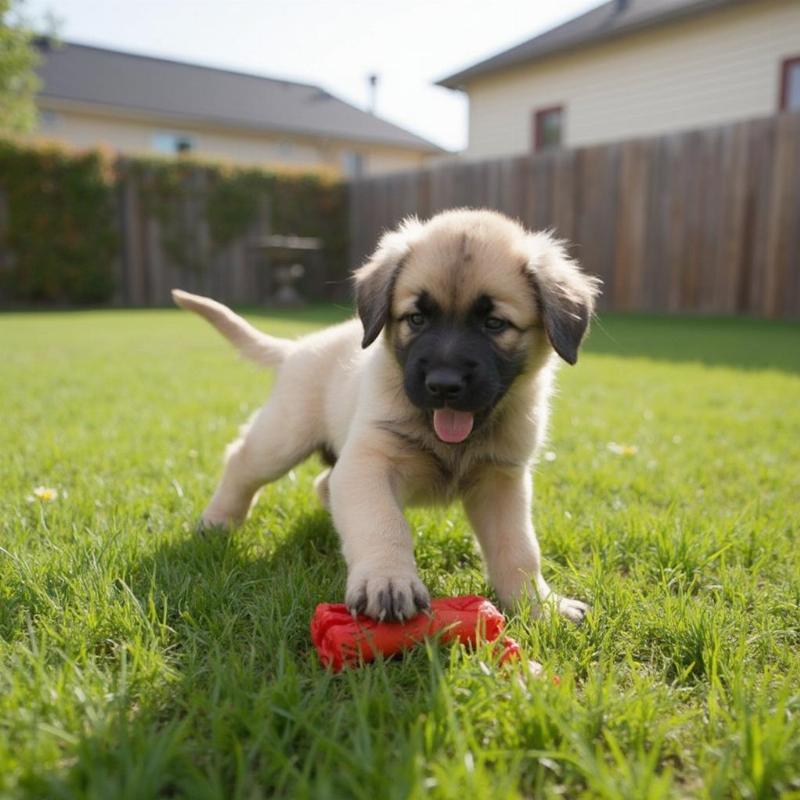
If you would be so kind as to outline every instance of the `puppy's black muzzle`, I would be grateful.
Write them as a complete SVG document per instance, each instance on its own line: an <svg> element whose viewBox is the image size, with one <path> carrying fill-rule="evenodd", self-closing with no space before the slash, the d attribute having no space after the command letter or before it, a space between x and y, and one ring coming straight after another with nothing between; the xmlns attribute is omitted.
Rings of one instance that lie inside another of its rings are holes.
<svg viewBox="0 0 800 800"><path fill-rule="evenodd" d="M487 338L474 330L444 325L433 325L417 336L401 355L405 375L404 386L411 403L424 410L447 407L455 410L476 413L489 409L502 391L502 384L496 365L497 355Z"/></svg>

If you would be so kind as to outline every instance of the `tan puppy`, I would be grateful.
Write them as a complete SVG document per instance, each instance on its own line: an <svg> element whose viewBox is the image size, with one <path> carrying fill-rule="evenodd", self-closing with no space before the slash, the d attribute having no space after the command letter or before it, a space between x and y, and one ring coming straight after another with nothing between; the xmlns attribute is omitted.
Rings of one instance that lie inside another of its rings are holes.
<svg viewBox="0 0 800 800"><path fill-rule="evenodd" d="M429 594L416 573L412 535L401 509L408 504L446 503L460 498L482 548L492 583L503 606L527 597L538 607L546 601L575 622L583 618L587 605L553 594L541 574L540 552L531 519L531 462L545 435L557 355L574 364L592 312L599 282L583 274L558 243L545 233L529 233L510 219L491 211L455 210L440 214L425 223L412 218L382 238L372 258L355 273L358 319L291 342L267 336L217 302L176 290L172 294L179 305L203 315L249 359L279 367L272 395L229 447L223 477L202 518L202 525L231 527L244 519L259 487L280 477L314 451L321 451L333 466L316 479L317 493L332 513L348 568L346 602L352 610L377 618L406 619L429 605Z"/></svg>

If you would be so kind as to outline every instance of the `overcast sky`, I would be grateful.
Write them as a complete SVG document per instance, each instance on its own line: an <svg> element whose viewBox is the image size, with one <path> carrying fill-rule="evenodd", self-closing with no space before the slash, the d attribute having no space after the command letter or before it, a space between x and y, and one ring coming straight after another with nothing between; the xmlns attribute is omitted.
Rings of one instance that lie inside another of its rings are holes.
<svg viewBox="0 0 800 800"><path fill-rule="evenodd" d="M436 80L543 31L599 4L599 0L484 0L283 0L26 0L27 13L38 19L48 10L60 21L59 36L68 40L318 84L342 98L362 107L367 106L367 75L373 71L380 75L377 108L378 114L451 150L464 148L467 135L467 104L463 94L432 85Z"/></svg>

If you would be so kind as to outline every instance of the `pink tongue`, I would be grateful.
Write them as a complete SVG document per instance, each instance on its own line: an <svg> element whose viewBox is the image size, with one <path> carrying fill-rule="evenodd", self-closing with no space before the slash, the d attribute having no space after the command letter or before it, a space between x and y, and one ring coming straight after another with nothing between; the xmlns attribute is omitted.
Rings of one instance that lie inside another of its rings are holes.
<svg viewBox="0 0 800 800"><path fill-rule="evenodd" d="M473 414L469 412L451 410L452 409L435 409L433 417L433 424L436 434L441 441L448 443L458 443L464 441L469 435L473 427Z"/></svg>

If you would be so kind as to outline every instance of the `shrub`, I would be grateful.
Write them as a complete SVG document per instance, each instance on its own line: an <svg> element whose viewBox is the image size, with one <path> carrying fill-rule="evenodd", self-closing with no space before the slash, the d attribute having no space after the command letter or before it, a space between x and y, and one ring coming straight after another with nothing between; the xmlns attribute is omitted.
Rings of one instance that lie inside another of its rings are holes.
<svg viewBox="0 0 800 800"><path fill-rule="evenodd" d="M117 249L117 236L114 224L114 182L108 164L98 152L71 154L54 148L34 149L0 141L0 193L5 203L5 220L0 229L0 286L7 297L17 302L86 303L103 303L110 299L114 291L113 264Z"/></svg>
<svg viewBox="0 0 800 800"><path fill-rule="evenodd" d="M347 250L347 200L345 184L324 174L228 166L189 159L164 159L128 158L117 163L118 180L133 180L147 214L160 222L160 245L173 264L203 273L207 272L214 257L233 241L249 233L267 208L272 232L287 235L317 237L322 240L328 278L345 278ZM207 224L208 243L198 237L198 219Z"/></svg>
<svg viewBox="0 0 800 800"><path fill-rule="evenodd" d="M232 242L253 233L267 208L272 232L321 238L325 267L325 285L315 285L314 296L335 295L334 284L345 286L347 246L347 201L345 184L327 175L239 168L185 159L122 158L115 161L99 152L74 153L50 147L36 148L0 141L0 299L20 303L92 304L109 302L117 290L117 299L126 302L125 287L116 285L117 265L130 250L125 243L137 243L148 217L159 222L157 244L169 264L206 276L227 268L227 260L219 257ZM154 268L140 246L134 247L136 263L126 263L126 269L140 274ZM118 203L129 188L139 199L133 220ZM167 299L150 293L137 302L163 302ZM164 269L163 259L157 259L155 269Z"/></svg>

